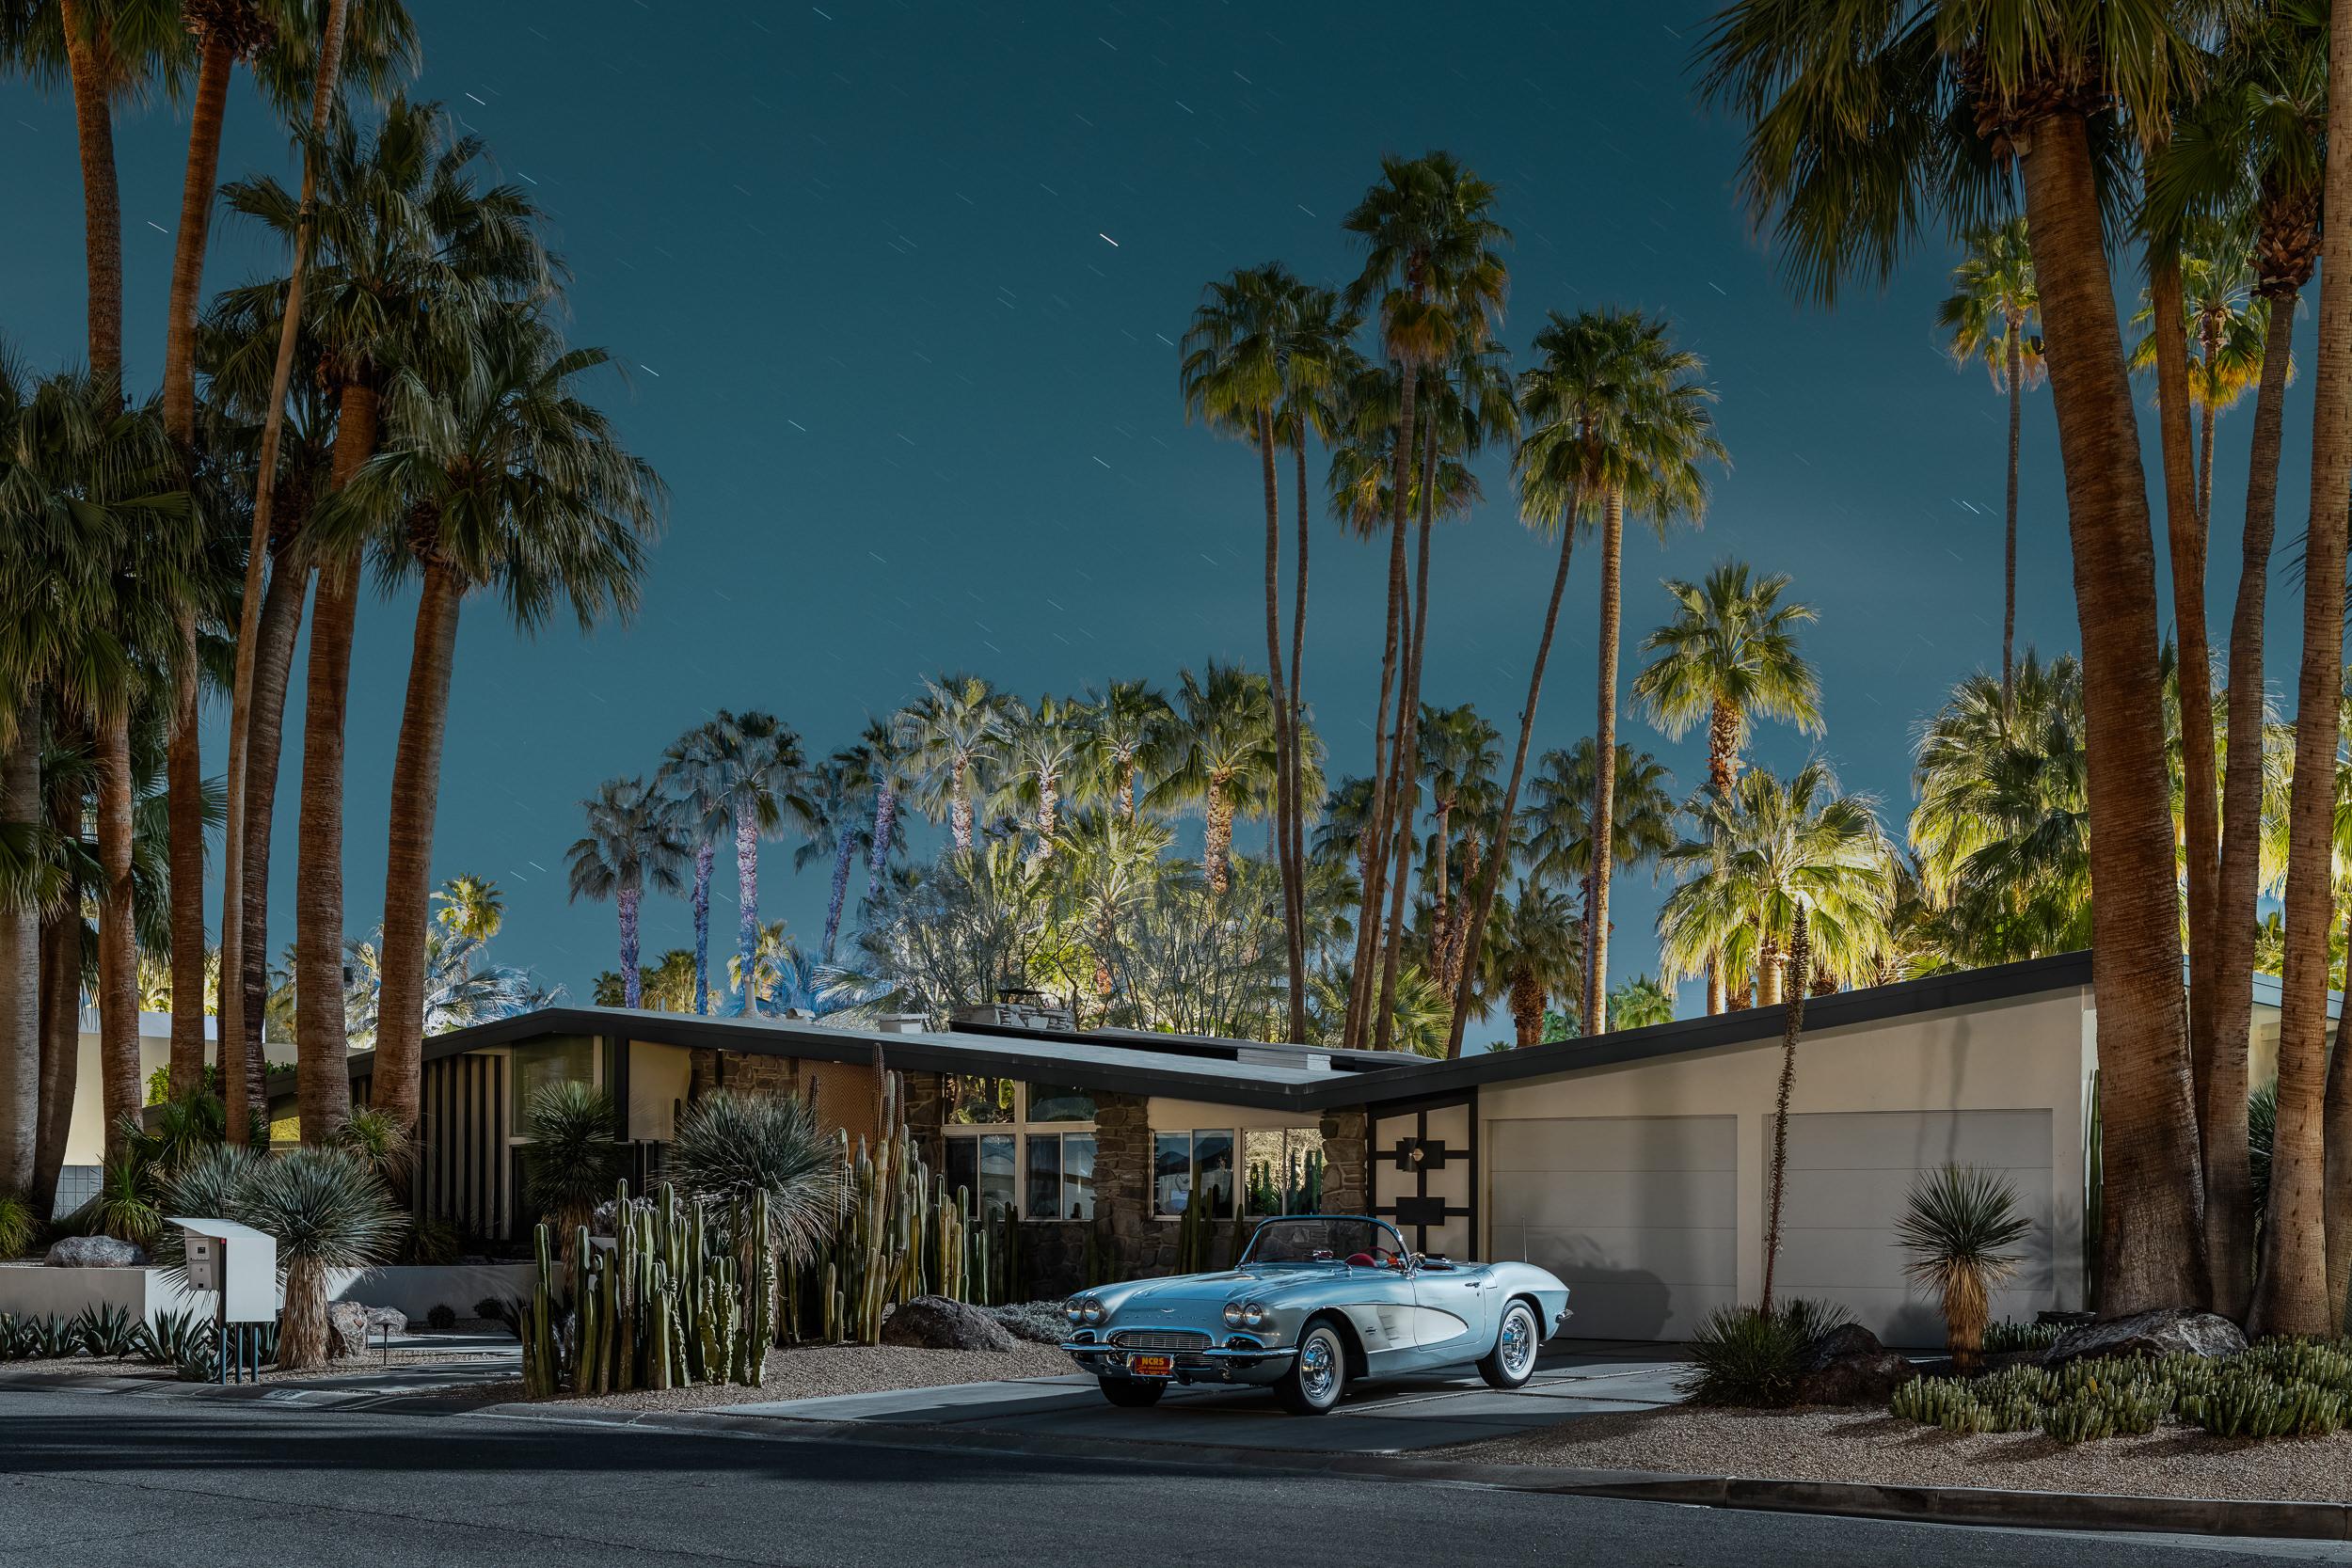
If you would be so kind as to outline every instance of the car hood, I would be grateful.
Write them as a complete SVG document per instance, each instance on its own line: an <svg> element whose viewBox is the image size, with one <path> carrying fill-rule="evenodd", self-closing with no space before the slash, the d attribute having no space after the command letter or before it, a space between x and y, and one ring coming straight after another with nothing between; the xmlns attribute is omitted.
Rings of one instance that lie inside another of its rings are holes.
<svg viewBox="0 0 2352 1568"><path fill-rule="evenodd" d="M1272 1307L1297 1294L1321 1293L1336 1281L1351 1276L1376 1277L1372 1270L1337 1268L1248 1268L1139 1281L1100 1293L1108 1302L1113 1322L1123 1326L1148 1326L1154 1320L1173 1324L1210 1322L1227 1303L1255 1301Z"/></svg>

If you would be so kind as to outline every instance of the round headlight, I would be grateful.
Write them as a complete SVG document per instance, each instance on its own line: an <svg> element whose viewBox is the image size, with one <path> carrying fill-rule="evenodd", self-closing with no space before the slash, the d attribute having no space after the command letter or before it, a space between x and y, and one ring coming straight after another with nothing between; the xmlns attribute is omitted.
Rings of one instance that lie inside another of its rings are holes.
<svg viewBox="0 0 2352 1568"><path fill-rule="evenodd" d="M1243 1319L1244 1308L1240 1303L1230 1302L1225 1305L1222 1313L1223 1321L1228 1327L1239 1326Z"/></svg>
<svg viewBox="0 0 2352 1568"><path fill-rule="evenodd" d="M1075 1323L1081 1320L1083 1302L1078 1298L1073 1298L1065 1303L1065 1315L1071 1323Z"/></svg>
<svg viewBox="0 0 2352 1568"><path fill-rule="evenodd" d="M1243 1324L1253 1329L1263 1327L1269 1322L1270 1312L1261 1304L1250 1302L1241 1309L1240 1316Z"/></svg>
<svg viewBox="0 0 2352 1568"><path fill-rule="evenodd" d="M1080 1303L1080 1317L1083 1322L1091 1324L1101 1323L1106 1314L1104 1305L1098 1298L1087 1297Z"/></svg>

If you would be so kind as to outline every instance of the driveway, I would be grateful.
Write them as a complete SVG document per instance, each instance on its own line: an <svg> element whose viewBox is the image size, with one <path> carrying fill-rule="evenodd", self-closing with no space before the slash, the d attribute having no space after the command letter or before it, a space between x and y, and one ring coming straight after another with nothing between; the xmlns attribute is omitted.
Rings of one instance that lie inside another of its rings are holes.
<svg viewBox="0 0 2352 1568"><path fill-rule="evenodd" d="M1683 1363L1660 1356L1661 1347L1588 1341L1548 1346L1529 1385L1510 1393L1488 1389L1475 1374L1381 1381L1349 1394L1336 1413L1318 1418L1291 1417L1263 1388L1174 1387L1156 1408L1140 1411L1114 1409L1085 1374L725 1406L728 1417L927 1427L1061 1439L1146 1442L1309 1452L1401 1453L1502 1436L1585 1414L1649 1408L1676 1402Z"/></svg>

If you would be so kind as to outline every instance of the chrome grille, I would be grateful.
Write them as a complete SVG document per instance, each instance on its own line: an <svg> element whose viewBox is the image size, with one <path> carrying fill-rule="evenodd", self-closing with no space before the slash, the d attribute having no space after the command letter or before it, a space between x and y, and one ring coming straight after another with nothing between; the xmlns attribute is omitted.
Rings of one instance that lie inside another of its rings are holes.
<svg viewBox="0 0 2352 1568"><path fill-rule="evenodd" d="M1110 1342L1120 1349L1168 1352L1199 1351L1211 1347L1211 1337L1203 1332L1181 1330L1121 1330L1110 1335Z"/></svg>

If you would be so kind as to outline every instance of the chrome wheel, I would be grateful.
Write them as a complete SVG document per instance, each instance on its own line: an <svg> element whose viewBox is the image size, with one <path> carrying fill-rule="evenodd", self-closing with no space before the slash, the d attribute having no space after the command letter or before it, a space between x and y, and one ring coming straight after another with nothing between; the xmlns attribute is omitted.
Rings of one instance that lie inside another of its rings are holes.
<svg viewBox="0 0 2352 1568"><path fill-rule="evenodd" d="M1299 1379L1301 1389L1317 1404L1328 1402L1335 1395L1340 1373L1338 1349L1327 1330L1317 1330L1302 1344L1299 1359Z"/></svg>
<svg viewBox="0 0 2352 1568"><path fill-rule="evenodd" d="M1501 1367L1506 1376L1516 1379L1524 1377L1532 1367L1536 1348L1534 1316L1523 1304L1514 1304L1506 1313L1502 1327L1499 1348Z"/></svg>

